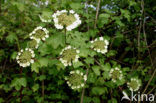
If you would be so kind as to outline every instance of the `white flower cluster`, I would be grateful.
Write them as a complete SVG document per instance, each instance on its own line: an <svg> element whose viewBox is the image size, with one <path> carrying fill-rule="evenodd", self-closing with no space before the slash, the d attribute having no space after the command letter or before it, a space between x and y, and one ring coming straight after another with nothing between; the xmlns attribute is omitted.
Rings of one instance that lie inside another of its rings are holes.
<svg viewBox="0 0 156 103"><path fill-rule="evenodd" d="M131 78L131 81L127 83L128 88L132 91L136 91L139 90L139 89L141 85L141 84L138 79L134 78Z"/></svg>
<svg viewBox="0 0 156 103"><path fill-rule="evenodd" d="M40 14L39 17L41 21L46 23L47 22L51 22L51 19L45 20L47 19L44 19Z"/></svg>
<svg viewBox="0 0 156 103"><path fill-rule="evenodd" d="M35 48L37 49L39 46L39 41L35 40L36 42Z"/></svg>
<svg viewBox="0 0 156 103"><path fill-rule="evenodd" d="M35 56L34 51L32 49L28 48L27 47L24 51L23 49L19 52L18 53L18 54L16 58L17 62L20 66L25 67L30 66L30 64L34 63L34 59L33 59Z"/></svg>
<svg viewBox="0 0 156 103"><path fill-rule="evenodd" d="M71 71L70 73L71 77L70 75L69 79L67 79L68 81L67 82L68 86L72 88L73 89L79 89L83 87L84 87L84 83L87 79L87 76L82 73L81 71L77 70L75 71ZM74 80L73 81L73 79L74 79Z"/></svg>
<svg viewBox="0 0 156 103"><path fill-rule="evenodd" d="M114 67L116 68L112 68L110 71L110 74L109 75L112 79L113 82L115 82L119 79L120 81L123 77L122 71L117 67Z"/></svg>
<svg viewBox="0 0 156 103"><path fill-rule="evenodd" d="M38 41L39 42L41 40L45 41L45 39L49 37L49 31L47 29L40 26L36 27L29 35L30 35L30 39L34 39ZM39 31L40 31L40 32L39 33Z"/></svg>
<svg viewBox="0 0 156 103"><path fill-rule="evenodd" d="M74 48L69 45L70 46L68 46L62 50L60 54L61 56L61 58L59 59L62 63L63 64L65 65L63 66L69 66L67 65L71 66L73 62L77 62L79 57L79 55L77 55L81 52L75 48Z"/></svg>
<svg viewBox="0 0 156 103"><path fill-rule="evenodd" d="M100 38L97 38L93 41L91 41L91 45L92 43L91 48L99 53L105 54L107 51L109 43L110 42L102 37L98 37Z"/></svg>
<svg viewBox="0 0 156 103"><path fill-rule="evenodd" d="M60 10L62 11L58 11L52 15L54 19L53 19L55 24L54 24L57 29L63 29L65 25L67 31L70 31L75 28L82 23L81 22L79 15L76 13L74 12L76 11L70 10L69 12L65 10ZM62 19L59 19L60 18Z"/></svg>

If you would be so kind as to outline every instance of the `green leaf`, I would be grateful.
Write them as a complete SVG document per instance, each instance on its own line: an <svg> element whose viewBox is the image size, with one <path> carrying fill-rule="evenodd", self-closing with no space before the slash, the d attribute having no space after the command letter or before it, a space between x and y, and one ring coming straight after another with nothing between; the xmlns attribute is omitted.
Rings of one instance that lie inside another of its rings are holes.
<svg viewBox="0 0 156 103"><path fill-rule="evenodd" d="M103 65L101 69L104 71L110 71L111 67L110 63L107 63Z"/></svg>
<svg viewBox="0 0 156 103"><path fill-rule="evenodd" d="M83 8L84 6L79 3L71 3L70 6L71 8L77 10Z"/></svg>
<svg viewBox="0 0 156 103"><path fill-rule="evenodd" d="M19 10L20 11L22 11L20 12L24 11L25 7L24 4L23 4L19 2L12 1L12 4L16 6Z"/></svg>
<svg viewBox="0 0 156 103"><path fill-rule="evenodd" d="M40 65L38 62L36 62L31 65L31 69L32 73L33 71L37 73L39 73L39 69Z"/></svg>
<svg viewBox="0 0 156 103"><path fill-rule="evenodd" d="M114 98L112 98L112 99L107 102L109 103L118 103L116 99Z"/></svg>
<svg viewBox="0 0 156 103"><path fill-rule="evenodd" d="M20 90L21 86L26 87L27 83L27 82L26 78L22 77L24 78L14 78L11 83L11 87L15 87L16 90Z"/></svg>
<svg viewBox="0 0 156 103"><path fill-rule="evenodd" d="M18 52L13 52L11 55L11 59L16 59L17 53Z"/></svg>
<svg viewBox="0 0 156 103"><path fill-rule="evenodd" d="M15 33L10 32L8 36L6 38L7 42L10 42L11 44L15 43L15 42L17 39L17 37Z"/></svg>
<svg viewBox="0 0 156 103"><path fill-rule="evenodd" d="M93 103L100 103L100 98L96 97L93 97L92 99Z"/></svg>
<svg viewBox="0 0 156 103"><path fill-rule="evenodd" d="M57 46L61 46L59 45L64 46L65 35L61 33L56 33L58 34L53 34L47 41L47 43L53 47L55 49L59 47Z"/></svg>
<svg viewBox="0 0 156 103"><path fill-rule="evenodd" d="M88 64L94 64L94 59L90 57L89 57L85 59L85 62Z"/></svg>
<svg viewBox="0 0 156 103"><path fill-rule="evenodd" d="M98 66L93 66L92 68L95 74L99 76L100 74L100 67Z"/></svg>
<svg viewBox="0 0 156 103"><path fill-rule="evenodd" d="M26 87L27 83L26 78L21 78L17 81L22 85L20 86Z"/></svg>
<svg viewBox="0 0 156 103"><path fill-rule="evenodd" d="M83 66L83 63L79 61L78 62L74 62L73 64L74 68L79 68L77 67Z"/></svg>
<svg viewBox="0 0 156 103"><path fill-rule="evenodd" d="M39 88L39 84L34 84L32 88L33 92L36 92Z"/></svg>
<svg viewBox="0 0 156 103"><path fill-rule="evenodd" d="M115 56L117 53L117 51L115 50L111 50L105 55L108 57Z"/></svg>
<svg viewBox="0 0 156 103"><path fill-rule="evenodd" d="M100 95L104 94L108 92L106 87L93 87L92 89L92 93L96 95Z"/></svg>
<svg viewBox="0 0 156 103"><path fill-rule="evenodd" d="M46 79L46 75L41 75L39 78L40 82L41 81Z"/></svg>
<svg viewBox="0 0 156 103"><path fill-rule="evenodd" d="M108 23L110 16L109 14L100 14L99 16L98 25L99 27L103 27L103 25Z"/></svg>
<svg viewBox="0 0 156 103"><path fill-rule="evenodd" d="M84 97L84 101L82 102L87 103L91 103L92 99L91 97L85 96Z"/></svg>
<svg viewBox="0 0 156 103"><path fill-rule="evenodd" d="M39 58L38 62L39 61L41 67L47 67L49 62L49 59L47 58Z"/></svg>

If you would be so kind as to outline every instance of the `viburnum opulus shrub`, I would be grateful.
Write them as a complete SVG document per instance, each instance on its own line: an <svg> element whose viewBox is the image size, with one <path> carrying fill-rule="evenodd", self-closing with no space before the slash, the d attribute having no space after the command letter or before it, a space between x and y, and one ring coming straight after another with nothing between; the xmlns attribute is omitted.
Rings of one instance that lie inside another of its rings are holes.
<svg viewBox="0 0 156 103"><path fill-rule="evenodd" d="M43 0L39 1L33 0L1 0L0 3L0 78L0 103L116 103L127 102L125 103L134 102L145 102L154 101L152 96L155 92L155 82L156 84L155 69L155 31L155 12L154 14L155 7L152 0L145 1L143 0L135 1L137 0ZM132 93L137 95L136 99L131 99ZM142 94L147 94L148 98L139 96ZM123 99L122 96L128 96L130 99Z"/></svg>

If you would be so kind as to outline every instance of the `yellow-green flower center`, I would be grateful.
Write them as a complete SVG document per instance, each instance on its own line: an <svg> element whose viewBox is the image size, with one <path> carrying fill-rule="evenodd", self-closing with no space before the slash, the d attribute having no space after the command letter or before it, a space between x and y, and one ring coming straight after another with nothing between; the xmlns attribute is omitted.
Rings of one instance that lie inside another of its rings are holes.
<svg viewBox="0 0 156 103"><path fill-rule="evenodd" d="M38 39L43 39L41 38L45 37L46 33L42 30L40 29L36 31L35 34L33 34L34 37Z"/></svg>
<svg viewBox="0 0 156 103"><path fill-rule="evenodd" d="M138 85L139 85L136 81L132 80L129 84L129 85L133 90L137 89Z"/></svg>
<svg viewBox="0 0 156 103"><path fill-rule="evenodd" d="M22 63L25 63L30 62L31 58L32 58L31 55L32 55L30 51L23 51L19 57L19 61Z"/></svg>
<svg viewBox="0 0 156 103"><path fill-rule="evenodd" d="M105 49L105 45L107 45L103 42L105 41L96 41L93 43L93 47L96 49L104 50Z"/></svg>
<svg viewBox="0 0 156 103"><path fill-rule="evenodd" d="M63 52L62 57L64 61L65 59L68 63L73 61L76 57L76 53L77 54L75 49L68 49L64 51Z"/></svg>
<svg viewBox="0 0 156 103"><path fill-rule="evenodd" d="M71 74L69 78L69 83L73 86L77 86L81 85L84 81L83 77L81 75L74 73L75 74Z"/></svg>
<svg viewBox="0 0 156 103"><path fill-rule="evenodd" d="M64 13L63 13L57 17L58 19L58 24L60 24L67 27L68 26L72 24L72 23L76 21L76 19L73 14L68 13L70 14Z"/></svg>
<svg viewBox="0 0 156 103"><path fill-rule="evenodd" d="M121 72L120 74L119 70L114 70L112 73L112 79L116 79L115 80L119 79Z"/></svg>

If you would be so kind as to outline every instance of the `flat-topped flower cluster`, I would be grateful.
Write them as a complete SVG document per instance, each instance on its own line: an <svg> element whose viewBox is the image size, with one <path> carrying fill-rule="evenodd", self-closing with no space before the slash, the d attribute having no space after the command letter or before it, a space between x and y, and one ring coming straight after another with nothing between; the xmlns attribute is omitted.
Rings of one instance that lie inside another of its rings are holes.
<svg viewBox="0 0 156 103"><path fill-rule="evenodd" d="M91 45L92 43L91 48L99 53L105 54L107 51L109 43L108 40L102 37L98 37L100 38L96 38L95 40L91 41Z"/></svg>
<svg viewBox="0 0 156 103"><path fill-rule="evenodd" d="M83 74L84 73L79 70L74 70L76 71L70 71L70 75L66 78L68 86L72 88L73 89L79 89L83 87L84 87L85 84L83 83L87 80L87 76Z"/></svg>
<svg viewBox="0 0 156 103"><path fill-rule="evenodd" d="M78 60L80 51L75 48L74 48L69 45L70 46L68 46L61 51L61 54L60 52L61 58L59 59L64 65L65 66L69 66L67 65L71 66L73 62L77 62Z"/></svg>
<svg viewBox="0 0 156 103"><path fill-rule="evenodd" d="M128 88L132 91L136 91L139 90L139 89L141 85L141 81L139 79L135 78L131 78L131 81L127 83Z"/></svg>
<svg viewBox="0 0 156 103"><path fill-rule="evenodd" d="M35 55L33 50L28 48L27 47L24 51L23 49L19 52L18 53L17 58L16 56L17 64L18 62L20 66L25 67L30 66L31 63L34 63L34 59Z"/></svg>
<svg viewBox="0 0 156 103"><path fill-rule="evenodd" d="M81 22L79 15L76 13L74 12L76 11L70 10L71 11L64 10L60 10L62 11L57 11L57 12L53 14L53 19L54 17L53 21L54 19L54 24L57 29L63 29L64 28L68 31L70 31L75 28L82 23Z"/></svg>

